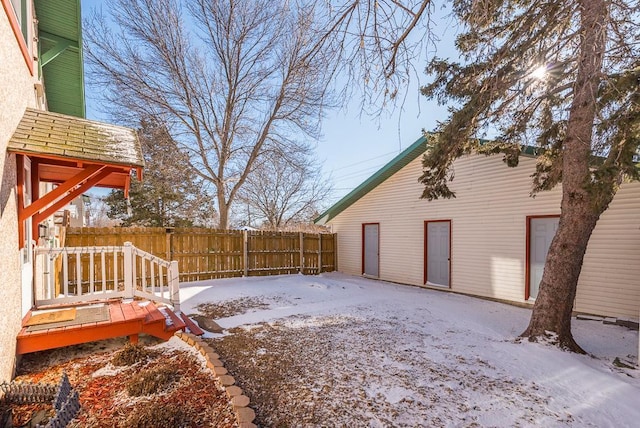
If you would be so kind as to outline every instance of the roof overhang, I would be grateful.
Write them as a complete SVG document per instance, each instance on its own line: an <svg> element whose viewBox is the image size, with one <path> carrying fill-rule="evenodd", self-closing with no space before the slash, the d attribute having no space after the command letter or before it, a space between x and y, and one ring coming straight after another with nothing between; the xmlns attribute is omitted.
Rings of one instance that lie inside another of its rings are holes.
<svg viewBox="0 0 640 428"><path fill-rule="evenodd" d="M140 181L142 178L143 158L136 132L132 129L50 112L31 109L27 109L8 144L7 151L17 154L18 219L22 223L32 217L32 226L35 230L38 224L75 198L95 186L122 189L128 195L131 174L134 169ZM58 185L53 191L39 197L39 182L50 182ZM32 190L32 202L25 207L24 186L28 179ZM23 172L24 156L31 160L31 177L25 177ZM20 226L20 244L23 245L24 229Z"/></svg>
<svg viewBox="0 0 640 428"><path fill-rule="evenodd" d="M89 166L107 166L111 173L95 184L96 186L128 190L130 173L134 168L140 176L144 163L139 142L133 129L122 127L41 110L27 109L8 145L8 151L28 156L38 167L38 179L44 182L63 183Z"/></svg>

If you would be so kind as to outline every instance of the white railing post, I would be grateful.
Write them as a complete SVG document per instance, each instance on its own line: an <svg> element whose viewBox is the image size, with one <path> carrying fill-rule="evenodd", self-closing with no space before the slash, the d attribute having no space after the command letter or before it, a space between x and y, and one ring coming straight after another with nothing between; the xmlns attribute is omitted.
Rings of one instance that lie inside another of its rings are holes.
<svg viewBox="0 0 640 428"><path fill-rule="evenodd" d="M171 261L170 266L168 271L169 281L169 286L171 297L170 297L172 305L173 305L175 312L180 312L179 275L178 261Z"/></svg>
<svg viewBox="0 0 640 428"><path fill-rule="evenodd" d="M124 283L124 290L126 298L134 298L133 281L133 262L134 264L132 246L131 242L125 242L123 247Z"/></svg>

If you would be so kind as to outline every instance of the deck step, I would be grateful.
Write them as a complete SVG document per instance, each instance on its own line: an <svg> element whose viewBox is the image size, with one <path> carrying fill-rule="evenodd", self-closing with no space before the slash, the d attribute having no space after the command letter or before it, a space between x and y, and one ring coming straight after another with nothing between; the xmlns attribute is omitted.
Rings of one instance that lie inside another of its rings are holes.
<svg viewBox="0 0 640 428"><path fill-rule="evenodd" d="M23 326L16 338L16 354L23 354L118 337L128 336L132 341L136 341L139 334L144 333L165 340L170 339L176 331L185 329L189 324L189 330L196 335L199 327L191 320L191 325L180 316L167 307L159 307L151 301L141 301L125 302L118 300L103 302L109 305L109 319L102 321L94 321L68 326L51 326L46 329L35 331L28 331L26 324L31 315L31 311L23 318Z"/></svg>
<svg viewBox="0 0 640 428"><path fill-rule="evenodd" d="M165 316L165 318L170 322L165 323L165 331L170 332L174 332L180 330L185 330L186 326L185 322L174 312L170 308L164 307L159 309Z"/></svg>
<svg viewBox="0 0 640 428"><path fill-rule="evenodd" d="M204 335L204 331L190 318L182 312L181 311L180 316L186 325L186 328L193 334L197 336L199 336Z"/></svg>

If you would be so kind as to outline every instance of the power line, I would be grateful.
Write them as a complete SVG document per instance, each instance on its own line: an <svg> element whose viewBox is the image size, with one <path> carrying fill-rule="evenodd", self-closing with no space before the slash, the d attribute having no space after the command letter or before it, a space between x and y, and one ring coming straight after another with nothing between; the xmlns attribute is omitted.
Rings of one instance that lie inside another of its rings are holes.
<svg viewBox="0 0 640 428"><path fill-rule="evenodd" d="M375 157L363 160L347 165L337 168L333 169L334 172L355 166L374 160L389 156L389 155L396 154L396 151L392 151Z"/></svg>
<svg viewBox="0 0 640 428"><path fill-rule="evenodd" d="M357 171L353 171L341 176L334 178L336 181L353 178L362 175L370 173L378 169L385 164L383 163L381 164L377 164L373 166L363 169Z"/></svg>

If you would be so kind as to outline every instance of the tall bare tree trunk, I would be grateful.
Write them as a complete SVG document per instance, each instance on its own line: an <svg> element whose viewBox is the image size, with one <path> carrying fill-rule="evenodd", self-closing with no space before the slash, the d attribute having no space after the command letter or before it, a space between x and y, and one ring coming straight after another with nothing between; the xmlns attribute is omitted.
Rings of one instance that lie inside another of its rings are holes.
<svg viewBox="0 0 640 428"><path fill-rule="evenodd" d="M578 352L584 352L574 340L571 331L571 318L577 289L577 285L589 239L601 214L607 207L616 191L612 183L609 194L589 188L591 181L589 162L592 152L591 143L596 111L596 97L601 77L606 41L606 28L609 12L606 0L582 0L580 4L581 16L581 38L579 70L574 89L574 98L570 109L562 161L562 196L560 221L558 229L549 249L544 271L529 326L522 335L533 340L555 333L560 346Z"/></svg>
<svg viewBox="0 0 640 428"><path fill-rule="evenodd" d="M229 225L229 214L230 204L228 203L223 190L224 186L222 185L217 188L218 213L219 214L218 229L228 229Z"/></svg>

